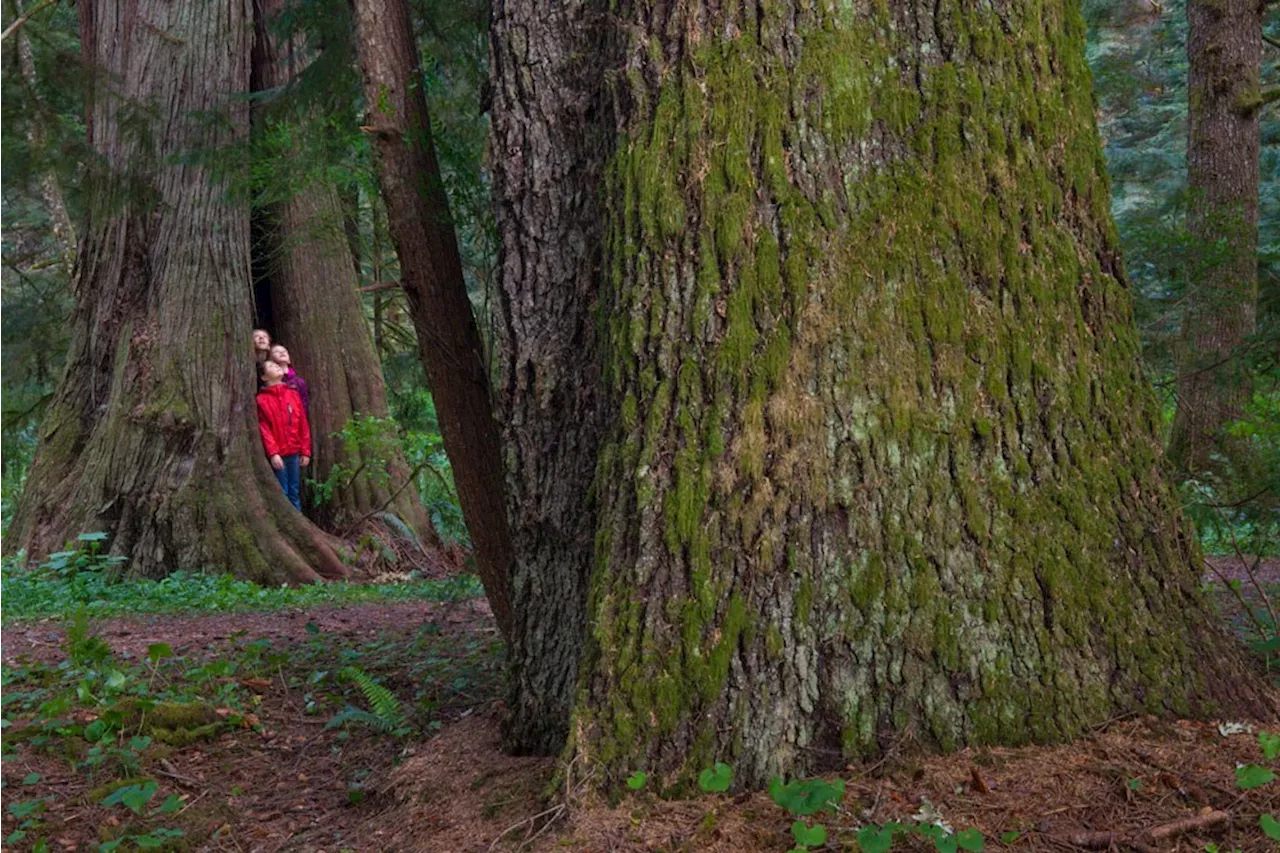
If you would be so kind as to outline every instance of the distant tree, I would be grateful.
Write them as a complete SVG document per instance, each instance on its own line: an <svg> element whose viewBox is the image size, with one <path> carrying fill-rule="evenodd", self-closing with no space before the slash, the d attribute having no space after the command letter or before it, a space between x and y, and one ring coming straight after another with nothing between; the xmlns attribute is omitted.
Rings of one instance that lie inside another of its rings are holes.
<svg viewBox="0 0 1280 853"><path fill-rule="evenodd" d="M510 744L520 750L568 749L577 769L609 787L638 767L676 786L719 759L748 787L777 774L813 772L882 750L904 737L939 748L1065 739L1119 713L1274 715L1275 701L1222 632L1199 590L1193 547L1162 467L1157 406L1143 377L1096 129L1083 23L1076 2L980 4L950 0L843 6L794 2L752 6L622 3L603 11L530 0L494 5L494 174L502 239L503 403L516 552Z"/></svg>
<svg viewBox="0 0 1280 853"><path fill-rule="evenodd" d="M393 512L422 537L435 537L402 451L390 449L388 458L373 458L374 450L346 447L338 434L355 414L387 419L389 412L380 362L358 292L360 284L346 223L354 223L331 176L335 170L324 156L324 145L305 146L299 137L325 134L347 106L340 95L323 100L298 95L302 75L316 54L303 27L280 17L286 8L285 0L266 0L259 6L254 54L254 89L272 94L259 108L257 133L266 139L253 149L266 155L253 169L264 176L263 237L257 245L269 284L275 335L288 349L310 387L310 412L314 450L309 478L325 482L338 464L345 475L323 506L307 509L316 518L341 527L382 509ZM337 39L325 48L340 55L326 59L330 66L345 67L354 61L350 40ZM347 9L337 5L327 13L344 17Z"/></svg>
<svg viewBox="0 0 1280 853"><path fill-rule="evenodd" d="M1260 0L1188 0L1188 210L1191 252L1178 374L1178 402L1168 449L1172 459L1182 470L1197 471L1210 467L1212 453L1222 448L1223 428L1243 415L1252 392L1249 346L1256 327L1260 156L1260 111L1267 97L1261 89L1262 16L1266 4Z"/></svg>
<svg viewBox="0 0 1280 853"><path fill-rule="evenodd" d="M83 0L78 4L82 50L92 86L87 98L87 141L94 156L84 180L86 214L74 283L76 302L66 367L41 429L40 445L5 548L39 556L86 530L111 533L111 552L126 557L130 571L144 576L212 566L265 583L343 576L347 571L322 533L289 506L268 466L255 425L248 206L227 200L227 177L200 155L242 140L249 130L248 92L253 25L247 4L178 4L149 1Z"/></svg>

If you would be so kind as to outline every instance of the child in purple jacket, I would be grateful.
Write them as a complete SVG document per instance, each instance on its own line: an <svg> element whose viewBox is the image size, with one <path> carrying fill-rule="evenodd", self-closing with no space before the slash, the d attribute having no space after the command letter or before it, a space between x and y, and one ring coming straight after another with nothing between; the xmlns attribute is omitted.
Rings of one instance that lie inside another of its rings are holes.
<svg viewBox="0 0 1280 853"><path fill-rule="evenodd" d="M292 368L290 355L286 347L280 344L274 344L270 350L270 359L286 369L286 375L282 384L296 391L301 399L304 410L309 410L309 391L306 381Z"/></svg>

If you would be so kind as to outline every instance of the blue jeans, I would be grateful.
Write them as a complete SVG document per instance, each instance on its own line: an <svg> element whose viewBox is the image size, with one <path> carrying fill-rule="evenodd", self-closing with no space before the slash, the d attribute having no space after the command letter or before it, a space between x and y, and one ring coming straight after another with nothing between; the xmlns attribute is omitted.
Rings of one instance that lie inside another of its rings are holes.
<svg viewBox="0 0 1280 853"><path fill-rule="evenodd" d="M300 473L299 455L295 454L281 457L284 464L282 469L277 470L273 469L276 476L286 496L296 509L301 511L300 492Z"/></svg>

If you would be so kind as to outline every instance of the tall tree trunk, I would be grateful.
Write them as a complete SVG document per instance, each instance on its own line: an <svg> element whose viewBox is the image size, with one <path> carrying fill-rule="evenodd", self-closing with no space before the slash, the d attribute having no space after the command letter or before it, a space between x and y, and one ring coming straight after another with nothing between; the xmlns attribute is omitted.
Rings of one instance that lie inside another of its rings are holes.
<svg viewBox="0 0 1280 853"><path fill-rule="evenodd" d="M41 195L50 218L53 236L59 248L59 257L67 276L73 275L76 250L76 235L56 173L46 169L39 177ZM28 128L28 141L33 149L40 149L44 144L45 105L40 95L34 55L26 27L22 27L15 32L21 76L33 109ZM15 0L13 8L15 18L22 16L22 3Z"/></svg>
<svg viewBox="0 0 1280 853"><path fill-rule="evenodd" d="M597 450L561 440L539 470L575 470L595 455L594 553L586 606L515 599L553 648L570 648L589 625L569 729L572 755L606 787L639 767L666 785L689 784L701 768L722 759L748 787L779 773L807 773L875 752L903 736L938 747L1066 739L1119 712L1274 714L1273 699L1216 626L1197 589L1193 547L1162 474L1155 401L1142 380L1084 62L1085 27L1073 2L982 4L948 0L853 4L652 5L636 0L613 10L618 57L608 43L572 60L574 12L519 21L512 3L496 7L496 130L521 123L527 142L498 150L499 188L538 178L554 211L596 194L605 200L602 261L568 241L543 249L554 277L522 262L525 244L504 227L507 305L575 305L571 321L508 330L526 348L568 349L563 337L599 318L600 412L613 412ZM596 167L556 172L557 147L538 147L574 117L617 134ZM605 82L610 110L588 97L556 100L530 72L547 55ZM517 646L525 684L559 686L576 668ZM513 721L536 748L564 721ZM516 225L537 234L539 209L510 208ZM516 412L547 387L530 381L513 389ZM543 426L511 422L510 430L534 442ZM513 516L526 525L543 493L527 483L535 502Z"/></svg>
<svg viewBox="0 0 1280 853"><path fill-rule="evenodd" d="M338 191L322 174L269 212L269 274L275 338L289 349L297 370L308 381L314 456L307 476L323 483L337 464L346 472L364 471L346 487L334 490L331 501L313 511L313 517L330 525L346 525L386 507L421 536L438 541L415 485L402 488L412 474L401 450L384 459L375 451L348 450L336 435L355 414L385 418L389 415L382 369L358 294L359 283L350 240L344 225L348 217ZM261 0L254 55L256 89L286 88L306 65L308 48L300 38L282 39L273 32L274 21L285 6L285 0ZM293 116L299 123L307 122L306 116Z"/></svg>
<svg viewBox="0 0 1280 853"><path fill-rule="evenodd" d="M499 234L499 407L507 466L507 496L516 558L512 574L513 619L507 746L521 752L552 752L565 740L585 631L584 613L596 531L593 482L602 427L597 309L604 207L599 188L613 140L609 107L597 68L604 29L587 4L542 0L494 0L491 30L491 143L496 221Z"/></svg>
<svg viewBox="0 0 1280 853"><path fill-rule="evenodd" d="M466 290L454 229L433 146L417 49L405 0L355 0L356 32L378 177L386 207L389 230L399 258L401 280L417 335L419 353L434 397L446 452L452 464L461 507L474 546L476 565L500 629L509 637L511 624L509 585L512 551L504 505L501 449L492 410L482 345Z"/></svg>
<svg viewBox="0 0 1280 853"><path fill-rule="evenodd" d="M1169 448L1170 459L1182 470L1197 471L1210 467L1210 455L1221 446L1223 426L1241 416L1252 389L1245 345L1254 332L1258 290L1257 267L1260 143L1262 0L1188 0L1188 222L1192 246L1179 366L1178 399Z"/></svg>
<svg viewBox="0 0 1280 853"><path fill-rule="evenodd" d="M262 582L309 581L347 573L323 535L290 506L265 459L257 429L252 355L248 209L226 199L224 180L186 155L241 140L249 130L248 105L238 94L248 90L252 25L250 3L174 4L144 0L124 8L112 0L84 0L79 4L82 48L94 82L88 105L87 139L101 160L89 179L89 209L75 282L76 306L65 372L42 427L41 440L9 543L38 557L85 530L111 533L111 552L127 558L130 572L154 576L180 569L221 569Z"/></svg>

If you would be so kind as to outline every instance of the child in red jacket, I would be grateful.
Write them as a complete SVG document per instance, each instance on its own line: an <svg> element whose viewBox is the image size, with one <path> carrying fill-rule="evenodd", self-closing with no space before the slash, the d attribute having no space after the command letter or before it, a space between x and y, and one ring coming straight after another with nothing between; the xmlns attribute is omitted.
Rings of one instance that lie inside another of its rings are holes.
<svg viewBox="0 0 1280 853"><path fill-rule="evenodd" d="M267 360L258 364L263 385L256 396L259 426L265 452L286 495L295 508L301 510L300 493L300 468L309 465L311 449L310 431L305 409L297 392L283 384L285 368L273 361Z"/></svg>

